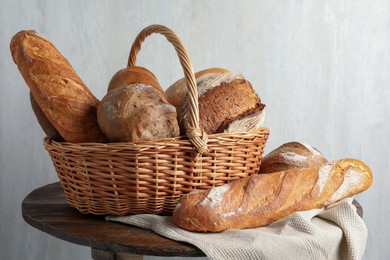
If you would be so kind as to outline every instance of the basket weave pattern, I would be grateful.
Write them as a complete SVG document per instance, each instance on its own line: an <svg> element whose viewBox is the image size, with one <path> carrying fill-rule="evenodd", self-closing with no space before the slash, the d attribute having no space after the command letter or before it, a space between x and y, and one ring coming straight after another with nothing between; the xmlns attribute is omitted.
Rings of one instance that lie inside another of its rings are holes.
<svg viewBox="0 0 390 260"><path fill-rule="evenodd" d="M268 134L265 130L235 136L230 134L220 134L208 140L209 151L208 155L194 156L196 152L193 146L186 138L140 143L80 144L57 142L50 139L45 139L45 146L48 150L71 206L76 208L83 213L124 215L141 213L164 214L171 214L181 195L196 189L207 189L211 187L218 186L233 180L256 173L260 165L260 159L264 151L264 139Z"/></svg>
<svg viewBox="0 0 390 260"><path fill-rule="evenodd" d="M206 135L199 127L198 97L195 79L190 61L186 52L180 41L174 33L164 26L158 25L153 25L144 29L137 37L132 47L129 58L129 66L135 65L135 58L145 37L153 33L161 33L174 45L182 65L189 92L189 110L188 125L191 132L186 136L149 141L114 143L78 143L58 142L46 137L43 143L51 158L70 205L76 208L82 213L90 213L98 215L111 214L115 215L138 214L144 213L170 215L173 211L181 196L195 189L208 189L258 172L269 133L268 128L262 128L252 132L240 133L225 133Z"/></svg>

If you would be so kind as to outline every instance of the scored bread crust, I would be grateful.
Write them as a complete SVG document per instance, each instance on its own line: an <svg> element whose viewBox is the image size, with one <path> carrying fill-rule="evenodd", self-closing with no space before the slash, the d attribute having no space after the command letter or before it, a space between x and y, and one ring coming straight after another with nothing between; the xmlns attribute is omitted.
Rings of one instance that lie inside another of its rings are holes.
<svg viewBox="0 0 390 260"><path fill-rule="evenodd" d="M51 42L33 30L27 30L16 33L10 42L10 48L13 59L29 88L34 99L49 121L66 141L75 143L84 142L106 142L107 140L97 124L96 111L99 101L90 91L77 74L71 65L67 60L56 48Z"/></svg>
<svg viewBox="0 0 390 260"><path fill-rule="evenodd" d="M311 167L317 166L322 164L328 161L326 157L317 149L307 144L300 142L288 142L276 148L263 157L260 168L259 173L269 173L279 171L286 170L290 168Z"/></svg>
<svg viewBox="0 0 390 260"><path fill-rule="evenodd" d="M288 170L266 174L255 174L210 190L195 191L183 196L173 213L173 220L179 226L190 231L203 232L219 232L229 229L243 229L264 226L298 211L325 207L343 199L357 194L369 188L372 183L372 174L368 166L359 160L351 159L343 159L336 161L328 162L316 167L308 168L293 168Z"/></svg>
<svg viewBox="0 0 390 260"><path fill-rule="evenodd" d="M122 142L129 141L133 142L175 137L179 136L179 126L177 122L177 117L175 107L169 103L163 94L152 86L144 84L133 84L116 88L107 93L100 103L97 112L99 125L108 138L112 142Z"/></svg>
<svg viewBox="0 0 390 260"><path fill-rule="evenodd" d="M188 92L188 89L186 85L186 79L182 78L171 85L165 92L167 96L170 103L175 106L179 114L179 112L180 108ZM215 74L228 72L230 71L222 68L210 68L203 70L199 71L194 74L196 81L198 82L200 78L207 74Z"/></svg>
<svg viewBox="0 0 390 260"><path fill-rule="evenodd" d="M207 74L200 78L198 82L200 128L209 134L219 133L224 131L228 127L230 123L234 121L255 113L259 114L263 110L265 106L255 92L251 84L240 74L229 72L216 74ZM186 133L188 113L188 100L187 96L184 100L178 113L178 119L182 135Z"/></svg>

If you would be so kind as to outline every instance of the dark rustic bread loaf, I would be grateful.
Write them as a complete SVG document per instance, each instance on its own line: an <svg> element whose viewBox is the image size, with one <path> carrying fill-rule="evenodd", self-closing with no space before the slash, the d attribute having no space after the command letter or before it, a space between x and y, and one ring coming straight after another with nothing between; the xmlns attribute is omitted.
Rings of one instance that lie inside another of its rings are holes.
<svg viewBox="0 0 390 260"><path fill-rule="evenodd" d="M175 137L179 136L179 129L175 107L169 103L163 94L158 90L152 86L144 84L131 84L131 85L115 88L105 95L99 104L97 112L98 118L98 122L102 130L111 142L120 142L129 141L134 142L146 140Z"/></svg>
<svg viewBox="0 0 390 260"><path fill-rule="evenodd" d="M178 113L179 115L181 107L183 102L188 92L188 89L186 85L186 80L185 78L181 78L181 79L172 84L169 88L165 91L167 96L170 103L176 107ZM202 77L206 75L218 74L222 73L229 72L228 70L221 68L210 68L208 69L202 70L195 73L194 75L197 82L202 81Z"/></svg>
<svg viewBox="0 0 390 260"><path fill-rule="evenodd" d="M197 83L198 87L199 103L200 128L209 134L224 132L232 122L255 114L260 119L265 106L255 92L250 82L245 79L242 75L231 72L222 73L207 74L200 78ZM188 114L188 99L185 98L178 113L178 120L182 134L186 133L186 126ZM249 124L252 129L257 127L257 124ZM251 129L246 128L240 130L245 132Z"/></svg>

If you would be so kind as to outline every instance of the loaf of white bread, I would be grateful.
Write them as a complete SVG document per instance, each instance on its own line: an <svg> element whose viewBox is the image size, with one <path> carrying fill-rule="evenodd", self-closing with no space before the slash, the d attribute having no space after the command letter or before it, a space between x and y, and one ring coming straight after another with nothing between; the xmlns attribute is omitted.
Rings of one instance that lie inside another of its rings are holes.
<svg viewBox="0 0 390 260"><path fill-rule="evenodd" d="M211 68L195 73L198 90L198 98L199 108L200 126L206 133L211 134L225 132L247 132L251 130L260 128L264 122L265 106L262 102L249 81L244 78L241 74L234 73L222 68ZM185 135L187 126L186 126L188 115L188 101L187 92L184 79L181 79L168 88L166 92L171 103L176 106L181 133Z"/></svg>
<svg viewBox="0 0 390 260"><path fill-rule="evenodd" d="M173 220L179 226L190 231L203 232L219 232L230 229L244 229L264 226L289 215L295 212L325 207L343 199L359 193L369 188L372 182L372 174L368 166L361 161L353 159L342 159L337 161L327 162L319 166L308 168L293 168L283 171L265 174L255 174L227 184L207 190L195 191L183 196L173 213Z"/></svg>

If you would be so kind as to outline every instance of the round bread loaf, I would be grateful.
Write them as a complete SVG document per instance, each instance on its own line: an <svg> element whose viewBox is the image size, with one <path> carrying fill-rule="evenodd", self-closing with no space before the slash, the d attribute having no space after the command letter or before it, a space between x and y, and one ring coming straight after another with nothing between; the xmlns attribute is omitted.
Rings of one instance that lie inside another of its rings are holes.
<svg viewBox="0 0 390 260"><path fill-rule="evenodd" d="M241 74L230 72L223 72L225 73L206 74L198 78L197 87L198 85L198 96L200 124L200 128L209 134L224 132L233 121L238 120L245 120L250 119L251 123L248 124L242 123L243 128L234 128L236 132L246 132L258 126L252 122L259 121L263 116L265 105L261 103L261 100L255 92L250 82L245 79ZM182 134L186 133L186 126L188 114L188 99L186 96L178 111L178 118L180 129ZM255 116L257 120L253 120L250 115Z"/></svg>
<svg viewBox="0 0 390 260"><path fill-rule="evenodd" d="M165 92L160 85L156 77L152 72L147 69L143 67L135 66L131 66L120 70L116 73L115 73L110 82L108 86L107 93L114 89L120 87L127 86L131 84L136 84L140 83L149 85L154 87L158 90L165 96L166 96Z"/></svg>
<svg viewBox="0 0 390 260"><path fill-rule="evenodd" d="M269 153L262 159L259 173L270 173L275 172L282 171L293 168L308 168L320 165L328 161L320 151L309 145L299 142L290 142L284 144L277 148L273 150Z"/></svg>
<svg viewBox="0 0 390 260"><path fill-rule="evenodd" d="M103 132L111 142L116 142L129 141L134 142L144 140L149 140L179 136L179 129L175 107L169 103L163 94L155 88L149 85L143 84L132 84L127 86L117 87L109 91L99 104L97 111L97 117L98 123Z"/></svg>
<svg viewBox="0 0 390 260"><path fill-rule="evenodd" d="M170 103L176 107L177 111L179 111L182 104L188 92L188 89L186 85L186 79L182 78L171 85L165 92L167 96ZM205 75L208 74L217 74L226 72L230 71L222 68L209 68L195 73L194 75L197 82Z"/></svg>

